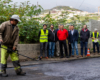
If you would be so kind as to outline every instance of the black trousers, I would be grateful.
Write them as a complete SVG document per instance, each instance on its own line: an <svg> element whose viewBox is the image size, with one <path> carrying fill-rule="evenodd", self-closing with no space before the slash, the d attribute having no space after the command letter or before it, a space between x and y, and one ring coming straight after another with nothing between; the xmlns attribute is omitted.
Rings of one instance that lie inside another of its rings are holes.
<svg viewBox="0 0 100 80"><path fill-rule="evenodd" d="M72 50L71 45L71 44L68 43L69 49L69 56L71 56L71 50L72 52L71 48Z"/></svg>
<svg viewBox="0 0 100 80"><path fill-rule="evenodd" d="M93 51L95 54L95 46L97 46L97 51L99 54L99 43L98 42L96 43L93 42Z"/></svg>
<svg viewBox="0 0 100 80"><path fill-rule="evenodd" d="M66 40L62 40L64 41L59 41L60 49L60 53L62 58L64 56L63 53L63 45L64 47L66 58L68 55L67 49Z"/></svg>
<svg viewBox="0 0 100 80"><path fill-rule="evenodd" d="M47 54L48 42L43 42L45 43L40 43L40 57L43 57L43 50L45 50L44 53L45 53L45 57L47 57Z"/></svg>

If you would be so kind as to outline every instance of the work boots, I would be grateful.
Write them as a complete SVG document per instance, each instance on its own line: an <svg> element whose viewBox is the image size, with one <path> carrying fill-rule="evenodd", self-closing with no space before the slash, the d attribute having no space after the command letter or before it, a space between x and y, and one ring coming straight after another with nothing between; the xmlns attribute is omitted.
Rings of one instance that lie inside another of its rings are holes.
<svg viewBox="0 0 100 80"><path fill-rule="evenodd" d="M19 69L15 70L17 75L22 75L23 77L26 73L21 70L23 69Z"/></svg>
<svg viewBox="0 0 100 80"><path fill-rule="evenodd" d="M38 57L40 61L41 59L42 61L42 57Z"/></svg>
<svg viewBox="0 0 100 80"><path fill-rule="evenodd" d="M0 72L0 76L3 77L8 77L8 74L6 74L6 70L1 70Z"/></svg>

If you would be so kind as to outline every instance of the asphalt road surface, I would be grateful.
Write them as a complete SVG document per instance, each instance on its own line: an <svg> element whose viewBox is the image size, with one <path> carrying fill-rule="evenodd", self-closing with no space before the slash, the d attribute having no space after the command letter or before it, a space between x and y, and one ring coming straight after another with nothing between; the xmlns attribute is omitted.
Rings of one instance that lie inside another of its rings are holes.
<svg viewBox="0 0 100 80"><path fill-rule="evenodd" d="M9 77L5 78L6 77L0 77L0 80L100 80L100 58L92 58L90 59L86 59L71 61L62 62L58 63L44 64L29 66L23 67L23 70L26 71L27 75L26 73L26 76L16 76L16 75L13 68L11 68L7 69L7 73L9 74Z"/></svg>

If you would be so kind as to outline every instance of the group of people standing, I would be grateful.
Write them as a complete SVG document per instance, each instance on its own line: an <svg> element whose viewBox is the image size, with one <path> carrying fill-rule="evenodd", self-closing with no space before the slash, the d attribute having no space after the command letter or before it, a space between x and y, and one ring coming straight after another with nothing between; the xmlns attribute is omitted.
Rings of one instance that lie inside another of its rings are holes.
<svg viewBox="0 0 100 80"><path fill-rule="evenodd" d="M42 28L41 31L39 31L40 48L40 54L39 59L42 59L43 55L43 49L45 49L45 57L46 59L50 58L54 58L54 56L55 58L54 53L56 53L56 56L60 56L60 58L62 58L66 57L67 58L76 56L74 54L75 51L74 50L75 47L76 53L77 58L82 57L83 57L83 49L85 46L85 57L87 57L88 39L89 41L90 36L90 32L87 27L87 25L84 25L82 30L81 30L79 34L78 31L74 29L74 25L69 25L69 30L65 29L64 26L65 25L60 24L62 25L58 25L58 29L54 30L54 25L50 25L50 29L48 31L47 26L45 23L43 26L43 30ZM95 54L95 44L97 47L98 54L99 52L99 45L98 41L99 43L98 37L99 39L99 31L98 33L96 28L93 33L92 31L92 33L91 36L93 44L93 51ZM79 35L80 36L80 40L81 52L81 56L79 56L78 48L77 44L78 44ZM67 40L68 42L68 48L67 47ZM67 49L68 49L70 50L68 51ZM69 52L69 54L67 53Z"/></svg>

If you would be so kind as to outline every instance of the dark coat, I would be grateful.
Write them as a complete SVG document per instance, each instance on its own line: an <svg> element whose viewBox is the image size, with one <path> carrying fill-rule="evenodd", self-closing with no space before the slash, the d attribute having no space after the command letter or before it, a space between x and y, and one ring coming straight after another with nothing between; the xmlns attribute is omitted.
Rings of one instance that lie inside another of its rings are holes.
<svg viewBox="0 0 100 80"><path fill-rule="evenodd" d="M68 29L68 34L69 34L70 34L71 30L69 31ZM68 40L68 44L69 42L69 35L68 35L68 39L67 37Z"/></svg>
<svg viewBox="0 0 100 80"><path fill-rule="evenodd" d="M56 33L55 29L53 32L49 29L48 41L51 42L55 42L55 37Z"/></svg>
<svg viewBox="0 0 100 80"><path fill-rule="evenodd" d="M55 40L56 42L59 41L58 36L57 38L57 33L59 29L56 29L55 32L56 32L55 36Z"/></svg>
<svg viewBox="0 0 100 80"><path fill-rule="evenodd" d="M72 36L71 31L69 33L69 38L68 36L69 43L73 43L74 41L78 41L78 39L79 35L77 30L74 30L74 32Z"/></svg>
<svg viewBox="0 0 100 80"><path fill-rule="evenodd" d="M88 42L88 40L90 36L90 32L87 28L85 32L83 28L80 33L80 41L84 42Z"/></svg>

